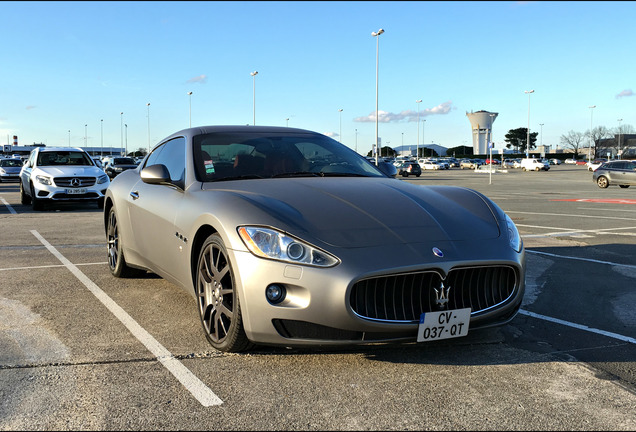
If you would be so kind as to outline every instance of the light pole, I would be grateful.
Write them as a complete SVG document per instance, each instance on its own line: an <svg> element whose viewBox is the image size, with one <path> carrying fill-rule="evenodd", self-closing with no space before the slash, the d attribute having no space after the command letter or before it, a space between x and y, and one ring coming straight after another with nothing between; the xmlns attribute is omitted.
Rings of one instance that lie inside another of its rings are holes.
<svg viewBox="0 0 636 432"><path fill-rule="evenodd" d="M121 153L124 146L123 139L123 112L120 112L120 133L121 137L120 148L120 155L121 157Z"/></svg>
<svg viewBox="0 0 636 432"><path fill-rule="evenodd" d="M253 125L255 125L255 78L258 73L258 71L254 71L249 74L253 77Z"/></svg>
<svg viewBox="0 0 636 432"><path fill-rule="evenodd" d="M128 156L127 143L127 124L125 124L125 152L124 156Z"/></svg>
<svg viewBox="0 0 636 432"><path fill-rule="evenodd" d="M87 146L87 124L85 124L85 137L84 142L85 140L84 147L86 150Z"/></svg>
<svg viewBox="0 0 636 432"><path fill-rule="evenodd" d="M425 129L426 119L423 119L422 122L423 122L422 129L422 142L425 146ZM424 155L424 148L423 150L423 157Z"/></svg>
<svg viewBox="0 0 636 432"><path fill-rule="evenodd" d="M286 127L288 127L289 118L286 118Z"/></svg>
<svg viewBox="0 0 636 432"><path fill-rule="evenodd" d="M187 93L189 96L189 127L191 127L191 97L193 92L191 91Z"/></svg>
<svg viewBox="0 0 636 432"><path fill-rule="evenodd" d="M489 165L490 163L489 170L489 184L492 184L492 152L493 142L492 135L493 137L492 130L492 125L494 120L495 114L490 113L490 119L491 117L490 129L490 142L488 143L489 151Z"/></svg>
<svg viewBox="0 0 636 432"><path fill-rule="evenodd" d="M620 123L624 120L622 119L618 119L619 126L618 133L618 150L617 155L618 153L618 159L621 159L621 125Z"/></svg>
<svg viewBox="0 0 636 432"><path fill-rule="evenodd" d="M358 132L356 127L355 132L355 149L356 153L358 152L357 147L357 140Z"/></svg>
<svg viewBox="0 0 636 432"><path fill-rule="evenodd" d="M530 143L530 126L529 128L530 122L530 94L534 93L534 89L529 91L524 91L524 93L528 94L528 117L527 136L526 157L527 158L529 157Z"/></svg>
<svg viewBox="0 0 636 432"><path fill-rule="evenodd" d="M417 135L416 154L416 161L418 161L419 155L418 157L419 149L419 144L420 140L419 139L419 123L420 125L419 116L419 104L423 101L420 99L418 100L416 100L417 108Z"/></svg>
<svg viewBox="0 0 636 432"><path fill-rule="evenodd" d="M147 106L147 114L148 132L148 149L147 154L151 153L150 152L151 141L150 134L150 125L149 110L150 104L148 101Z"/></svg>
<svg viewBox="0 0 636 432"><path fill-rule="evenodd" d="M596 105L592 105L594 106L589 106L591 118L590 116L590 146L588 150L588 162L591 162L591 149L593 142L594 144L593 136L592 127L593 109L596 108Z"/></svg>
<svg viewBox="0 0 636 432"><path fill-rule="evenodd" d="M100 122L100 126L101 132L100 130L101 138L101 143L100 158L103 158L103 119L101 119Z"/></svg>
<svg viewBox="0 0 636 432"><path fill-rule="evenodd" d="M339 134L339 140L342 144L342 113L343 109L339 109L339 121L340 125Z"/></svg>
<svg viewBox="0 0 636 432"><path fill-rule="evenodd" d="M541 138L540 142L540 146L543 147L542 140L542 128L544 124L543 123L539 124L540 126L540 134Z"/></svg>
<svg viewBox="0 0 636 432"><path fill-rule="evenodd" d="M378 124L379 120L378 105L378 89L379 67L379 35L384 33L384 29L379 29L378 32L372 32L372 36L377 38L376 41L376 107L375 114L376 112L375 133L376 159L376 166L378 166L381 153L381 150L378 138Z"/></svg>
<svg viewBox="0 0 636 432"><path fill-rule="evenodd" d="M70 146L70 130L68 130L68 138L69 148Z"/></svg>

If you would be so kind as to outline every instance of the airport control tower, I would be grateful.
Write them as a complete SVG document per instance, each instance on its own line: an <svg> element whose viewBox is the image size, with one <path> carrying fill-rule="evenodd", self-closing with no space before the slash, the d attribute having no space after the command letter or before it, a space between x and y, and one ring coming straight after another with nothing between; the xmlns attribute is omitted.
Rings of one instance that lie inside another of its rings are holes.
<svg viewBox="0 0 636 432"><path fill-rule="evenodd" d="M492 124L498 115L499 114L481 110L480 111L467 113L466 114L471 124L473 140L473 151L475 155L484 155L488 153L488 141L492 141Z"/></svg>

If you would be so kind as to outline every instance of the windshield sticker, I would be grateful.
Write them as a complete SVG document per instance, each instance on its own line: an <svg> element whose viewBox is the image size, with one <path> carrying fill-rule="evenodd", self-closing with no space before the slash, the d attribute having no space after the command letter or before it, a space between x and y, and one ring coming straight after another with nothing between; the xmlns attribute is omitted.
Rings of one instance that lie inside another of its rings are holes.
<svg viewBox="0 0 636 432"><path fill-rule="evenodd" d="M214 165L212 160L206 160L208 161L204 161L205 173L208 174L214 174L215 172L215 170Z"/></svg>

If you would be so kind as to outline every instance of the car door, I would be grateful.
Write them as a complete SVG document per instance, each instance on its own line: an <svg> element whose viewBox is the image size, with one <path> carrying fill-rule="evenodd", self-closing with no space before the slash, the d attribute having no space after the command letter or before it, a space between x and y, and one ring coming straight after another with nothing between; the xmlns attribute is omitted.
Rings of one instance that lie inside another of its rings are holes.
<svg viewBox="0 0 636 432"><path fill-rule="evenodd" d="M624 180L623 180L625 184L634 185L636 185L636 163L632 162L625 162L625 167L623 176Z"/></svg>
<svg viewBox="0 0 636 432"><path fill-rule="evenodd" d="M30 184L31 174L35 163L36 151L32 151L27 161L21 170L20 175L20 179L22 187L24 191L28 191L27 194L33 197L33 192L31 191Z"/></svg>
<svg viewBox="0 0 636 432"><path fill-rule="evenodd" d="M135 247L139 254L159 269L162 276L174 278L176 271L184 259L182 251L183 241L175 233L174 225L176 216L179 212L184 195L183 186L148 184L139 180L128 197ZM156 148L150 155L143 168L158 164L165 165L170 173L170 178L173 183L182 185L185 178L185 138L179 137L171 140Z"/></svg>

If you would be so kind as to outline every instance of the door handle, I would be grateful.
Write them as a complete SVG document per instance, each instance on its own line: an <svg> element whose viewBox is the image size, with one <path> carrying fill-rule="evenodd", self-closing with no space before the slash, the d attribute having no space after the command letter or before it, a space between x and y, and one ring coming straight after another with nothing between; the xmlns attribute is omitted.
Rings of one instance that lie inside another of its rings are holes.
<svg viewBox="0 0 636 432"><path fill-rule="evenodd" d="M130 191L130 196L131 196L133 200L137 200L139 198L139 194L138 191L132 191L131 193Z"/></svg>

